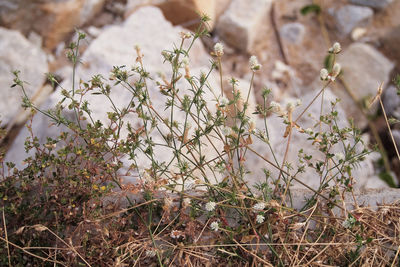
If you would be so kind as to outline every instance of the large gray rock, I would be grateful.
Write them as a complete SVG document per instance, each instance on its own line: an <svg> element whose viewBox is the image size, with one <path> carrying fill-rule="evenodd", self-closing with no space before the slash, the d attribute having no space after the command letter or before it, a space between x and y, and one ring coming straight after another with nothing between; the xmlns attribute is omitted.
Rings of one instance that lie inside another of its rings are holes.
<svg viewBox="0 0 400 267"><path fill-rule="evenodd" d="M355 27L366 26L371 20L373 16L373 12L372 8L353 5L346 5L336 8L332 8L328 9L328 13L330 13L335 19L338 30L341 34L346 35L350 33Z"/></svg>
<svg viewBox="0 0 400 267"><path fill-rule="evenodd" d="M227 10L221 16L216 26L216 29L221 38L229 45L245 52L250 52L259 34L260 27L264 22L265 17L268 16L273 0L254 0L250 1L242 0L232 0L232 1Z"/></svg>
<svg viewBox="0 0 400 267"><path fill-rule="evenodd" d="M171 67L168 63L164 64L161 52L165 49L171 50L174 44L179 46L182 28L173 26L165 20L160 10L153 7L145 7L138 10L129 17L123 25L111 26L103 31L89 46L82 57L83 64L77 68L77 80L89 81L93 75L100 74L104 77L108 77L113 66L126 65L128 69L135 64L136 55L133 46L140 45L143 56L143 63L145 68L155 80L146 80L153 107L165 118L169 118L170 111L165 109L165 96L161 95L159 87L156 82L160 80L156 74L160 72L165 74L168 80L171 73ZM112 110L112 103L104 96L87 94L83 99L88 101L94 120L100 120L105 126L110 124L107 113ZM192 74L198 74L203 67L208 68L210 58L199 41L191 49L191 60L190 65ZM28 133L25 129L18 136L7 155L6 160L16 162L18 167L22 167L21 162L24 158L23 144ZM42 142L48 134L55 138L60 131L54 128L50 131L46 126L50 124L49 119L38 114L33 121L33 130ZM111 91L110 96L116 107L120 109L127 106L132 98L131 91L121 86L114 86ZM158 146L154 149L157 156L157 161L168 164L173 155L172 149L162 146ZM221 145L214 147L206 140L201 140L205 143L206 161L212 158L223 150ZM214 105L214 94L211 89L205 88L205 95L211 111ZM175 107L174 118L179 124L180 130L185 119L184 113ZM137 163L141 169L150 167L150 162L143 154L137 158ZM54 106L62 97L59 89L49 100L45 107ZM181 95L185 94L192 95L188 90L191 86L182 78L182 82L178 84ZM135 127L141 124L141 120L135 115L129 115L124 119ZM151 134L155 143L162 143L166 142L155 129ZM218 96L219 90L212 74L209 79L210 86ZM72 79L64 81L61 87L69 89L72 87ZM127 136L126 123L121 132L122 138ZM160 122L160 128L165 134L167 130ZM128 166L133 161L125 160L125 164ZM136 80L139 76L133 75L132 81ZM192 120L193 130L196 124ZM184 75L184 69L179 70ZM213 181L211 174L209 181ZM174 162L171 166L175 166Z"/></svg>
<svg viewBox="0 0 400 267"><path fill-rule="evenodd" d="M376 9L382 9L386 8L389 4L393 2L393 0L350 0L350 3L354 4L359 5L370 7Z"/></svg>
<svg viewBox="0 0 400 267"><path fill-rule="evenodd" d="M337 61L342 65L342 73L341 77L358 101L368 97L374 97L381 83L385 84L389 81L391 71L393 70L394 64L377 50L372 46L362 43L353 43L342 53L338 57ZM363 116L348 93L343 90L338 90L337 94L341 99L347 113L350 118L351 116L360 128L365 127L367 122L365 116Z"/></svg>
<svg viewBox="0 0 400 267"><path fill-rule="evenodd" d="M15 70L21 70L20 76L21 80L26 81L25 88L29 97L32 97L42 86L46 78L44 73L48 72L48 67L46 59L46 54L38 47L31 43L23 36L19 32L2 28L0 28L0 92L1 96L0 101L0 120L2 121L1 126L8 124L14 117L21 106L22 96L21 89L17 87L13 88L9 87L13 84L14 75L11 73Z"/></svg>

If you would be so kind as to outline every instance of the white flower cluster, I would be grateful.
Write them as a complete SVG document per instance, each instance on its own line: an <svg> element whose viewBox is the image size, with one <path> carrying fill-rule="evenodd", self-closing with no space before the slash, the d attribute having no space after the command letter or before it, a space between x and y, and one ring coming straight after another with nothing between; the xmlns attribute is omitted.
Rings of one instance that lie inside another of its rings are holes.
<svg viewBox="0 0 400 267"><path fill-rule="evenodd" d="M289 101L287 104L286 109L289 111L293 111L295 107L300 106L302 103L301 99L297 99L296 101Z"/></svg>
<svg viewBox="0 0 400 267"><path fill-rule="evenodd" d="M210 212L214 210L216 206L216 203L211 201L212 202L207 202L205 205L205 209Z"/></svg>
<svg viewBox="0 0 400 267"><path fill-rule="evenodd" d="M262 65L258 62L258 60L256 56L251 56L249 60L250 68L251 70L255 71L260 70Z"/></svg>
<svg viewBox="0 0 400 267"><path fill-rule="evenodd" d="M256 220L256 222L260 224L264 222L265 221L265 217L262 215L257 215Z"/></svg>
<svg viewBox="0 0 400 267"><path fill-rule="evenodd" d="M253 210L258 211L260 211L264 209L266 205L265 204L264 202L260 202L256 203L253 207Z"/></svg>
<svg viewBox="0 0 400 267"><path fill-rule="evenodd" d="M270 106L273 112L277 113L281 111L281 106L278 102L272 101L270 102Z"/></svg>
<svg viewBox="0 0 400 267"><path fill-rule="evenodd" d="M335 42L332 46L328 51L330 53L332 53L337 54L341 52L341 46L339 42Z"/></svg>
<svg viewBox="0 0 400 267"><path fill-rule="evenodd" d="M339 63L335 63L332 68L331 74L326 68L321 69L320 74L320 76L321 80L326 81L324 80L334 81L336 77L340 74L341 70L341 66ZM331 46L333 47L329 48L328 52L332 54L336 54L340 53L342 49L340 43L336 42Z"/></svg>
<svg viewBox="0 0 400 267"><path fill-rule="evenodd" d="M223 44L218 42L218 44L217 42L214 46L214 51L215 55L219 57L223 55L224 53L224 48Z"/></svg>
<svg viewBox="0 0 400 267"><path fill-rule="evenodd" d="M220 104L220 107L224 107L228 105L229 101L226 97L221 97L220 102L219 100Z"/></svg>
<svg viewBox="0 0 400 267"><path fill-rule="evenodd" d="M210 228L214 231L218 231L219 229L219 225L217 221L215 221L210 224Z"/></svg>
<svg viewBox="0 0 400 267"><path fill-rule="evenodd" d="M188 57L184 57L182 60L182 64L185 66L188 66L189 64L189 58Z"/></svg>
<svg viewBox="0 0 400 267"><path fill-rule="evenodd" d="M340 74L341 70L341 65L339 63L335 63L330 74L327 69L323 68L322 70L321 68L320 75L321 80L327 80L334 81L336 77Z"/></svg>
<svg viewBox="0 0 400 267"><path fill-rule="evenodd" d="M344 161L345 159L345 155L343 153L339 152L340 153L336 153L334 156L335 160L339 162Z"/></svg>

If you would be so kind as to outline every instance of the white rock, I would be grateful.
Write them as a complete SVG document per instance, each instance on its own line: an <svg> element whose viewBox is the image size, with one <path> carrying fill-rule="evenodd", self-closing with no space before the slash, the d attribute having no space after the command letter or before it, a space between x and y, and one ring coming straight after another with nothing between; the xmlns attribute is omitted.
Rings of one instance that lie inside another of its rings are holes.
<svg viewBox="0 0 400 267"><path fill-rule="evenodd" d="M303 40L305 32L305 28L303 24L296 22L292 23L288 23L282 26L280 30L281 37L286 41L293 44L300 44Z"/></svg>
<svg viewBox="0 0 400 267"><path fill-rule="evenodd" d="M30 42L18 32L16 31L0 28L0 92L1 96L0 101L0 120L2 121L1 126L5 125L13 119L22 102L22 93L19 87L9 88L13 83L14 75L11 73L15 70L21 70L20 79L27 82L24 85L29 97L32 97L36 91L40 89L46 79L45 74L48 70L48 66L46 60L46 54L38 47Z"/></svg>
<svg viewBox="0 0 400 267"><path fill-rule="evenodd" d="M260 26L261 26L271 7L273 0L254 0L250 1L242 0L232 0L232 1L227 10L221 16L216 26L216 29L223 41L232 46L245 52L249 52L251 51L259 33Z"/></svg>
<svg viewBox="0 0 400 267"><path fill-rule="evenodd" d="M393 0L350 0L350 3L354 4L359 5L370 7L376 9L382 9L386 8L389 4L393 2Z"/></svg>
<svg viewBox="0 0 400 267"><path fill-rule="evenodd" d="M366 26L371 20L373 15L373 11L371 8L352 5L345 5L338 8L329 8L328 11L335 19L338 29L340 33L346 35L350 33L355 27L360 26Z"/></svg>
<svg viewBox="0 0 400 267"><path fill-rule="evenodd" d="M391 72L394 66L394 64L372 46L362 43L353 43L339 55L337 61L342 65L342 78L358 101L360 101L364 98L369 97L374 97L381 83L385 84L389 81ZM348 116L353 118L357 125L361 128L365 126L367 122L365 117L361 113L348 94L342 90L338 90L337 94L341 99Z"/></svg>

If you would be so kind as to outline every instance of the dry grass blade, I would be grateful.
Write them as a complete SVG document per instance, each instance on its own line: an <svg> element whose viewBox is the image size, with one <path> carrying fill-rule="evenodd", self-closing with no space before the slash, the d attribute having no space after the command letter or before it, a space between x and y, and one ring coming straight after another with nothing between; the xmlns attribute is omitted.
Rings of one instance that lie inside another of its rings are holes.
<svg viewBox="0 0 400 267"><path fill-rule="evenodd" d="M7 246L8 262L9 266L11 267L11 259L9 247L8 236L6 222L4 210L4 208L2 212L3 223L5 234L6 246Z"/></svg>

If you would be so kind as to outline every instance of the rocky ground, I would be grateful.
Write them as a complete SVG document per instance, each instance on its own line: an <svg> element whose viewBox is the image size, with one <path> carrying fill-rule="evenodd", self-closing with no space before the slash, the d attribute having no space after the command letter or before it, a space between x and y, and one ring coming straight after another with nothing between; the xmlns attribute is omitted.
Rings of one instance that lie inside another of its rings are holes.
<svg viewBox="0 0 400 267"><path fill-rule="evenodd" d="M133 65L135 58L134 45L141 45L147 70L152 74L169 71L162 61L160 53L179 41L179 32L194 29L199 21L197 13L208 13L212 20L210 26L211 38L205 38L194 47L190 63L194 73L209 65L210 52L216 42L222 42L225 47L222 70L226 80L232 76L240 79L243 89L249 82L252 73L248 66L249 55L257 55L263 70L256 75L253 106L262 101L260 90L265 86L272 89L273 96L269 99L284 104L290 99L302 99L303 103L308 103L322 86L319 76L327 51L334 41L342 43L342 52L338 59L343 69L342 77L326 92L325 107L338 96L342 100L339 105L340 121L347 125L346 117L352 117L365 134L365 138L375 141L371 132L376 129L387 149L392 170L400 177L400 165L395 157L382 115L375 116L370 123L355 104L375 95L379 86L383 82L385 107L388 115L400 119L399 105L400 99L391 81L400 70L400 0L342 0L338 1L284 0L198 0L183 1L145 0L112 1L102 0L48 0L44 1L26 0L0 0L0 112L1 126L7 129L9 133L2 145L7 148L6 160L15 161L18 167L22 167L22 161L25 156L23 146L28 131L22 126L29 115L20 108L21 93L15 89L9 89L13 78L11 71L15 69L21 70L21 76L27 83L27 92L33 101L45 108L53 106L61 97L59 88L54 88L46 82L45 72L55 73L66 89L71 85L72 67L64 55L69 42L77 38L73 28L79 28L88 35L81 47L82 63L78 68L78 77L88 81L92 75L100 73L106 77L114 65ZM388 186L376 176L384 169L377 162L381 156L373 153L363 163L354 174L359 188L379 188ZM43 142L48 134L56 137L58 130L48 127L50 122L44 117L37 116L33 122L33 131ZM278 151L284 151L284 143L281 138L285 129L279 118L271 116L269 120L274 127L271 139L272 146ZM107 117L101 98L91 97L90 102L96 118L105 121ZM298 149L310 147L307 142L294 136L291 161L295 162ZM312 4L319 5L320 12L301 13L302 8ZM128 98L118 95L113 95L118 104L123 105ZM400 146L400 131L394 127L392 133ZM312 117L319 117L319 104L310 111ZM248 161L259 169L262 162L255 158ZM370 115L381 114L380 109L375 105ZM309 178L304 178L307 184L314 186L316 182ZM268 158L265 148L260 146L259 150ZM211 78L218 88L217 76ZM283 152L277 156L283 159Z"/></svg>

